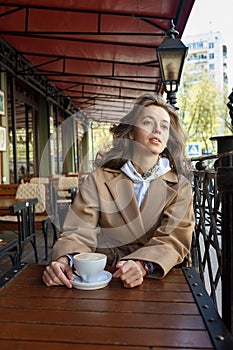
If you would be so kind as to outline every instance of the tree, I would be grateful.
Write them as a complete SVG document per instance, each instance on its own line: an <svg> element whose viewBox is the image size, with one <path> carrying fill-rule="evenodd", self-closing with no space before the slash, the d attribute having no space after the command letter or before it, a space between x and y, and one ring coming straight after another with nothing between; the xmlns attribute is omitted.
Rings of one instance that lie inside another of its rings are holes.
<svg viewBox="0 0 233 350"><path fill-rule="evenodd" d="M185 72L183 76L183 83L179 90L178 99L179 113L185 129L186 129L189 142L196 142L200 143L203 150L209 154L212 150L213 146L210 140L210 137L218 135L223 135L225 132L225 126L224 119L226 115L227 109L226 105L224 105L224 93L219 91L215 85L213 80L207 72L201 72L200 75L195 74L191 74L192 70L191 65Z"/></svg>

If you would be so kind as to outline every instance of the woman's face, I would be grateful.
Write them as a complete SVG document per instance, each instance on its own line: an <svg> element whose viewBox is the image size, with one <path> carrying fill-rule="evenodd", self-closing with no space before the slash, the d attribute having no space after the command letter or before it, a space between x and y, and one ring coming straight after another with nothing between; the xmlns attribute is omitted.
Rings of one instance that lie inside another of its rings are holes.
<svg viewBox="0 0 233 350"><path fill-rule="evenodd" d="M139 143L154 154L160 154L166 147L169 137L170 121L170 117L166 110L161 107L152 105L144 108L142 113L137 122L132 137L135 141Z"/></svg>

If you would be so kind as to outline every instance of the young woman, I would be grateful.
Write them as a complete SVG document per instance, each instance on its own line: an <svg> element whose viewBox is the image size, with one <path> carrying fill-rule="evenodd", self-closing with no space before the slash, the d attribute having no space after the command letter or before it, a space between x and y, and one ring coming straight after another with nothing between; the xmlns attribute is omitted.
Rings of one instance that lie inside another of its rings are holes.
<svg viewBox="0 0 233 350"><path fill-rule="evenodd" d="M108 258L108 266L115 267L114 277L120 278L127 289L140 285L147 274L158 279L164 277L173 266L182 263L190 248L194 221L193 213L191 185L187 178L188 168L185 156L185 140L176 111L159 96L154 96L145 94L137 99L133 108L118 124L111 129L113 136L113 146L111 150L98 157L98 168L89 175L80 188L75 200L67 216L64 227L64 231L54 246L52 253L52 261L43 273L43 281L47 286L64 285L71 289L72 271L72 255L75 253L95 251L105 253Z"/></svg>

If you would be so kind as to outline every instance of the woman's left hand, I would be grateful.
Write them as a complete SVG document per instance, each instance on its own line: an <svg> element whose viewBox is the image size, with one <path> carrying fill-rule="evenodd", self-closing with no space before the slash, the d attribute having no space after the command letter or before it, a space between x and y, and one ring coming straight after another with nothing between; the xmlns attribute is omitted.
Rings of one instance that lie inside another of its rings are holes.
<svg viewBox="0 0 233 350"><path fill-rule="evenodd" d="M146 271L140 261L126 260L128 261L122 261L118 262L116 266L117 270L113 275L113 277L121 279L125 288L132 288L142 284L144 276L146 275Z"/></svg>

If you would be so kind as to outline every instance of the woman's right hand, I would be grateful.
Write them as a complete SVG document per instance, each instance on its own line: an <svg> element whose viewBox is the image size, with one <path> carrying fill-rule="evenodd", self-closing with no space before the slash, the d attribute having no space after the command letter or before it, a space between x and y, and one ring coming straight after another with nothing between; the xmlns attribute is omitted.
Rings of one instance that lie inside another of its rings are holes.
<svg viewBox="0 0 233 350"><path fill-rule="evenodd" d="M66 257L62 257L57 260L58 261L53 261L47 266L43 272L42 279L46 285L47 287L53 286L64 285L68 288L72 288L72 285L71 280L73 280L73 276L71 267L68 264L64 259L65 258L68 260Z"/></svg>

